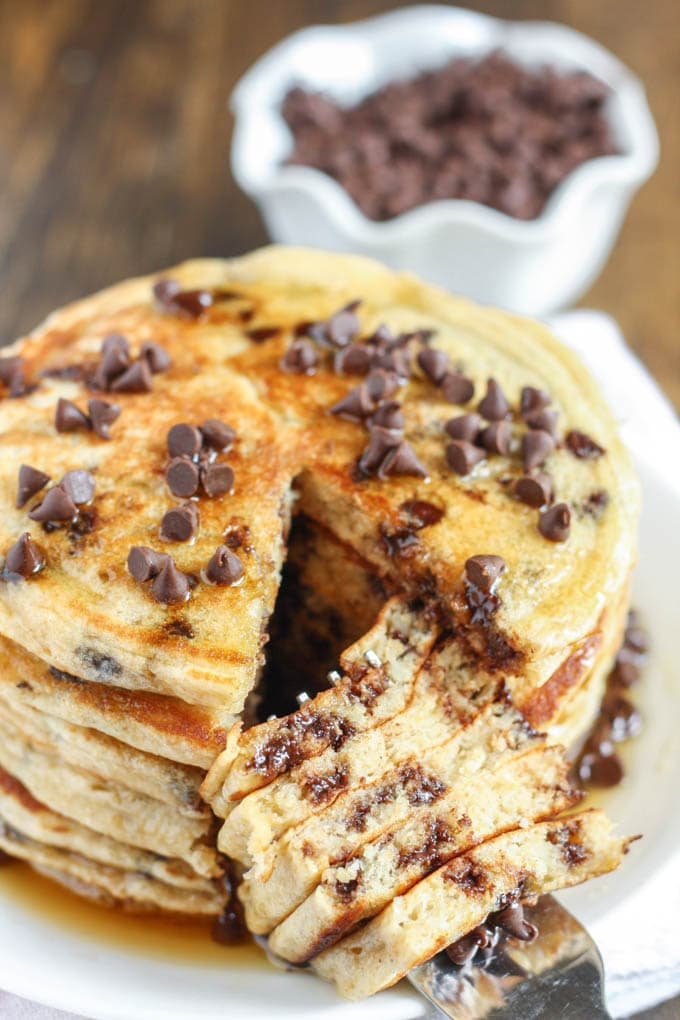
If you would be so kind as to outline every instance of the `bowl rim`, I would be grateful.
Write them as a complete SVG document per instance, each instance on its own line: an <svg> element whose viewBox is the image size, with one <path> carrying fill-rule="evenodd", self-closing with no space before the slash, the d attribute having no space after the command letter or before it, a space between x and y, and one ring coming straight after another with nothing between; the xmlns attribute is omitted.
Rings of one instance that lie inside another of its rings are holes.
<svg viewBox="0 0 680 1020"><path fill-rule="evenodd" d="M502 19L462 8L437 4L412 5L345 24L307 26L290 34L262 55L236 83L229 102L235 118L231 152L232 174L241 188L254 199L305 192L324 208L338 230L359 245L372 247L392 241L402 242L444 223L475 227L488 234L517 243L533 243L558 231L588 194L607 183L633 189L649 177L659 161L659 140L642 82L620 60L598 42L564 24L541 20L518 21ZM295 75L291 73L291 58L299 47L328 42L333 35L344 44L354 37L375 46L382 30L407 31L410 23L425 18L485 27L490 45L474 52L490 52L501 47L513 55L512 43L521 34L539 35L553 44L543 62L549 64L551 53L562 47L585 70L607 79L619 102L628 135L628 149L621 153L589 159L570 172L554 189L538 217L525 221L469 199L452 198L430 201L382 222L368 219L337 180L316 168L284 164L265 159L265 169L253 174L247 153L252 132L260 129L263 119L282 121L278 106L282 82L294 83Z"/></svg>

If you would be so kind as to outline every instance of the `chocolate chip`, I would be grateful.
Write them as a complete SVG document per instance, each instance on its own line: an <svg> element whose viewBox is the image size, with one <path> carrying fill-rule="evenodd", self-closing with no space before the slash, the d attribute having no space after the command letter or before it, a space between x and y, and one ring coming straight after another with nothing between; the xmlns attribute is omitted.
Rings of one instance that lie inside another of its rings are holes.
<svg viewBox="0 0 680 1020"><path fill-rule="evenodd" d="M522 438L522 453L524 469L527 474L534 469L541 466L553 452L555 448L555 441L549 433L541 430L529 430Z"/></svg>
<svg viewBox="0 0 680 1020"><path fill-rule="evenodd" d="M45 473L26 464L22 464L19 469L18 482L18 489L16 503L17 508L23 507L29 499L41 490L50 480L50 476Z"/></svg>
<svg viewBox="0 0 680 1020"><path fill-rule="evenodd" d="M127 568L132 577L139 582L143 583L157 576L166 558L165 554L159 553L147 547L135 546L130 549L127 560Z"/></svg>
<svg viewBox="0 0 680 1020"><path fill-rule="evenodd" d="M403 412L400 403L396 401L384 401L377 409L372 418L372 424L380 426L392 430L403 430L405 423Z"/></svg>
<svg viewBox="0 0 680 1020"><path fill-rule="evenodd" d="M461 405L466 403L471 400L474 394L474 384L472 380L459 372L447 372L440 385L442 394L447 401L453 404Z"/></svg>
<svg viewBox="0 0 680 1020"><path fill-rule="evenodd" d="M111 439L109 426L117 420L121 412L120 406L100 399L93 398L89 400L88 405L89 415L93 431L101 438L107 440Z"/></svg>
<svg viewBox="0 0 680 1020"><path fill-rule="evenodd" d="M558 416L558 412L550 409L542 409L533 411L524 414L524 419L528 427L533 430L541 430L547 432L555 438Z"/></svg>
<svg viewBox="0 0 680 1020"><path fill-rule="evenodd" d="M565 441L567 448L571 451L573 455L580 459L596 459L603 455L606 450L586 434L576 430L571 430L566 436Z"/></svg>
<svg viewBox="0 0 680 1020"><path fill-rule="evenodd" d="M233 491L234 483L234 471L229 465L218 462L206 465L201 468L200 477L205 494L210 497L216 497Z"/></svg>
<svg viewBox="0 0 680 1020"><path fill-rule="evenodd" d="M424 478L428 477L427 470L418 457L412 446L407 441L401 441L398 445L390 449L384 458L378 470L378 477L383 478L390 476L412 476Z"/></svg>
<svg viewBox="0 0 680 1020"><path fill-rule="evenodd" d="M253 342L260 344L276 336L280 333L280 328L276 326L260 326L246 330L246 334Z"/></svg>
<svg viewBox="0 0 680 1020"><path fill-rule="evenodd" d="M162 519L159 531L160 538L165 541L178 542L184 542L190 540L195 534L198 528L199 514L197 506L190 502L178 507L167 510Z"/></svg>
<svg viewBox="0 0 680 1020"><path fill-rule="evenodd" d="M526 475L516 481L514 488L515 493L520 500L531 507L540 507L551 502L553 497L552 478L547 473L538 472L531 475Z"/></svg>
<svg viewBox="0 0 680 1020"><path fill-rule="evenodd" d="M26 579L38 573L45 565L46 560L43 552L33 540L27 531L11 546L6 555L3 571L3 576L7 579L6 575L14 575Z"/></svg>
<svg viewBox="0 0 680 1020"><path fill-rule="evenodd" d="M110 384L110 389L115 392L128 393L144 393L151 392L153 388L152 376L148 361L145 359L141 359L134 362L120 375Z"/></svg>
<svg viewBox="0 0 680 1020"><path fill-rule="evenodd" d="M226 423L219 419L212 418L203 422L200 428L202 433L205 444L218 452L223 452L227 450L232 446L236 436L236 430Z"/></svg>
<svg viewBox="0 0 680 1020"><path fill-rule="evenodd" d="M71 520L77 514L77 507L68 493L60 486L55 486L47 492L42 502L29 511L28 516L33 520L43 522L62 521Z"/></svg>
<svg viewBox="0 0 680 1020"><path fill-rule="evenodd" d="M104 356L115 350L121 352L124 356L129 357L130 353L129 343L126 337L119 333L113 333L105 336L101 343L101 352Z"/></svg>
<svg viewBox="0 0 680 1020"><path fill-rule="evenodd" d="M396 375L383 369L373 369L366 378L364 385L371 400L375 403L377 403L394 395L399 388L399 381Z"/></svg>
<svg viewBox="0 0 680 1020"><path fill-rule="evenodd" d="M555 542L564 542L569 536L570 530L571 514L568 506L564 503L558 503L541 512L538 525L540 533L546 538Z"/></svg>
<svg viewBox="0 0 680 1020"><path fill-rule="evenodd" d="M311 342L304 338L297 338L287 350L279 363L283 371L298 374L313 375L318 364L318 356Z"/></svg>
<svg viewBox="0 0 680 1020"><path fill-rule="evenodd" d="M368 476L377 472L389 452L401 442L402 436L400 430L390 430L379 426L375 426L370 429L369 442L358 461L358 469L360 474Z"/></svg>
<svg viewBox="0 0 680 1020"><path fill-rule="evenodd" d="M483 592L488 593L492 592L501 574L506 568L506 563L500 556L489 554L480 554L469 558L465 564L465 572L468 582Z"/></svg>
<svg viewBox="0 0 680 1020"><path fill-rule="evenodd" d="M152 374L159 374L167 371L170 367L172 362L169 354L162 346L155 342L148 341L142 344L140 351L140 357L146 360Z"/></svg>
<svg viewBox="0 0 680 1020"><path fill-rule="evenodd" d="M165 309L172 308L175 296L178 294L181 288L179 284L176 280L169 278L162 278L154 283L152 290L155 300Z"/></svg>
<svg viewBox="0 0 680 1020"><path fill-rule="evenodd" d="M506 421L498 421L493 423L484 429L479 438L480 443L487 451L498 454L507 455L510 449L511 440L512 436L510 424Z"/></svg>
<svg viewBox="0 0 680 1020"><path fill-rule="evenodd" d="M487 389L485 395L479 403L477 409L480 414L488 421L498 421L508 417L510 410L510 406L500 386L495 379L489 378L487 382Z"/></svg>
<svg viewBox="0 0 680 1020"><path fill-rule="evenodd" d="M55 413L55 427L58 432L63 433L72 432L81 429L90 430L92 426L90 420L86 414L82 411L72 402L63 398L59 398Z"/></svg>
<svg viewBox="0 0 680 1020"><path fill-rule="evenodd" d="M92 473L86 470L76 469L66 473L59 484L76 505L82 505L90 502L94 495L96 482Z"/></svg>
<svg viewBox="0 0 680 1020"><path fill-rule="evenodd" d="M177 568L172 557L166 556L161 565L160 570L152 582L151 590L154 597L159 603L168 605L183 602L189 597L190 587L188 576Z"/></svg>
<svg viewBox="0 0 680 1020"><path fill-rule="evenodd" d="M551 398L549 394L540 389L529 386L524 386L521 391L520 404L520 409L522 417L533 412L541 410L551 404Z"/></svg>
<svg viewBox="0 0 680 1020"><path fill-rule="evenodd" d="M325 326L325 337L330 344L337 347L345 347L352 341L359 332L360 326L356 312L356 308L360 305L361 301L353 301L332 315Z"/></svg>
<svg viewBox="0 0 680 1020"><path fill-rule="evenodd" d="M206 567L205 576L211 583L222 586L229 586L240 580L245 573L240 557L225 545L220 545Z"/></svg>
<svg viewBox="0 0 680 1020"><path fill-rule="evenodd" d="M535 940L538 934L538 928L524 917L524 908L519 904L512 904L507 907L495 913L489 917L487 922L496 927L500 927L512 937L521 941L530 942Z"/></svg>
<svg viewBox="0 0 680 1020"><path fill-rule="evenodd" d="M190 460L183 457L176 457L171 461L166 470L165 478L169 488L173 495L183 498L189 498L197 492L199 487L199 468Z"/></svg>
<svg viewBox="0 0 680 1020"><path fill-rule="evenodd" d="M0 382L4 383L8 388L10 397L19 397L24 395L28 390L25 382L23 357L18 356L12 356L8 357L0 357Z"/></svg>
<svg viewBox="0 0 680 1020"><path fill-rule="evenodd" d="M449 359L446 353L440 350L433 348L424 348L417 354L417 362L429 380L436 385L440 385L449 369Z"/></svg>
<svg viewBox="0 0 680 1020"><path fill-rule="evenodd" d="M454 440L447 445L445 453L447 462L452 469L458 474L462 476L469 474L473 467L485 458L484 451L465 440Z"/></svg>
<svg viewBox="0 0 680 1020"><path fill-rule="evenodd" d="M162 278L153 285L153 294L157 302L164 311L184 314L192 318L200 318L214 302L213 296L209 291L201 289L182 291L180 284L176 280L169 278Z"/></svg>
<svg viewBox="0 0 680 1020"><path fill-rule="evenodd" d="M128 343L123 336L115 334L102 341L102 358L96 370L92 380L95 387L104 390L109 390L113 381L122 375L130 365ZM107 340L111 342L107 346Z"/></svg>
<svg viewBox="0 0 680 1020"><path fill-rule="evenodd" d="M444 515L444 510L427 501L416 499L406 501L400 505L399 510L407 516L410 525L418 530L439 523Z"/></svg>
<svg viewBox="0 0 680 1020"><path fill-rule="evenodd" d="M181 457L191 458L199 453L203 445L203 432L196 427L186 423L179 423L172 426L167 433L167 447L169 455L174 458Z"/></svg>
<svg viewBox="0 0 680 1020"><path fill-rule="evenodd" d="M361 423L374 409L374 403L364 383L352 389L345 397L332 406L329 413L355 423Z"/></svg>
<svg viewBox="0 0 680 1020"><path fill-rule="evenodd" d="M334 369L338 373L364 375L368 373L372 364L372 355L366 346L358 344L352 344L335 353L334 364Z"/></svg>
<svg viewBox="0 0 680 1020"><path fill-rule="evenodd" d="M476 442L483 424L481 416L474 412L453 418L446 422L445 429L449 436L454 439L460 439L472 443Z"/></svg>

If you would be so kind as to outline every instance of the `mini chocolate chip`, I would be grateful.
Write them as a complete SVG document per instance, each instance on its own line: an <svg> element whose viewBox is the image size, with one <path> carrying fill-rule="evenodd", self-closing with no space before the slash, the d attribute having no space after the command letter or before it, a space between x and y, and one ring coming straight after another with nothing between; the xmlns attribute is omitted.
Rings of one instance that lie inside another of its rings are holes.
<svg viewBox="0 0 680 1020"><path fill-rule="evenodd" d="M276 326L259 326L246 330L246 334L253 342L260 344L276 336L280 333L280 328Z"/></svg>
<svg viewBox="0 0 680 1020"><path fill-rule="evenodd" d="M447 372L440 384L442 395L450 403L460 405L464 404L471 400L474 394L474 384L472 380L459 372Z"/></svg>
<svg viewBox="0 0 680 1020"><path fill-rule="evenodd" d="M445 352L434 348L427 347L419 351L417 358L418 364L429 380L436 385L440 385L449 369L449 358Z"/></svg>
<svg viewBox="0 0 680 1020"><path fill-rule="evenodd" d="M400 403L396 401L386 401L381 403L372 417L372 424L392 430L403 430L405 423L403 412Z"/></svg>
<svg viewBox="0 0 680 1020"><path fill-rule="evenodd" d="M71 520L77 514L77 508L70 496L61 486L55 486L47 492L42 502L29 511L28 516L33 520L43 522Z"/></svg>
<svg viewBox="0 0 680 1020"><path fill-rule="evenodd" d="M63 398L59 398L56 408L55 415L55 426L58 432L63 433L75 431L81 429L90 430L92 425L87 415L82 411L72 402Z"/></svg>
<svg viewBox="0 0 680 1020"><path fill-rule="evenodd" d="M360 326L356 311L361 302L357 300L350 303L332 315L325 325L325 338L334 346L345 347L352 341L359 332Z"/></svg>
<svg viewBox="0 0 680 1020"><path fill-rule="evenodd" d="M294 340L280 361L280 366L283 371L295 374L313 375L319 361L318 356L311 342L303 337Z"/></svg>
<svg viewBox="0 0 680 1020"><path fill-rule="evenodd" d="M567 435L565 439L566 445L573 455L580 459L597 459L605 453L605 449L583 432L575 430L571 430Z"/></svg>
<svg viewBox="0 0 680 1020"><path fill-rule="evenodd" d="M506 563L500 556L489 554L479 554L469 558L465 564L465 572L468 582L486 593L491 593L499 578L506 568Z"/></svg>
<svg viewBox="0 0 680 1020"><path fill-rule="evenodd" d="M526 386L521 389L520 406L521 416L524 417L529 413L541 410L551 404L551 398L549 394L544 391L534 387Z"/></svg>
<svg viewBox="0 0 680 1020"><path fill-rule="evenodd" d="M396 446L391 448L384 458L378 470L378 477L383 478L390 476L412 476L424 478L428 478L428 473L412 446L407 441L402 441Z"/></svg>
<svg viewBox="0 0 680 1020"><path fill-rule="evenodd" d="M498 382L492 378L487 379L487 387L486 394L479 403L477 409L482 416L489 421L498 421L506 418L510 412L510 406Z"/></svg>
<svg viewBox="0 0 680 1020"><path fill-rule="evenodd" d="M29 499L40 491L50 480L50 476L45 473L26 464L22 464L19 469L18 482L18 489L16 503L17 508L23 507Z"/></svg>
<svg viewBox="0 0 680 1020"><path fill-rule="evenodd" d="M528 413L524 415L524 419L528 427L533 430L544 430L555 438L558 416L558 412L551 409L540 409Z"/></svg>
<svg viewBox="0 0 680 1020"><path fill-rule="evenodd" d="M140 351L140 357L146 360L153 375L167 371L170 367L172 362L170 356L164 347L155 342L148 341L142 344Z"/></svg>
<svg viewBox="0 0 680 1020"><path fill-rule="evenodd" d="M179 423L172 426L167 433L167 447L169 455L174 458L182 456L190 458L199 453L203 445L203 435L200 429L187 423Z"/></svg>
<svg viewBox="0 0 680 1020"><path fill-rule="evenodd" d="M243 564L239 556L225 545L220 545L206 567L205 576L211 583L222 586L229 586L240 580L244 574Z"/></svg>
<svg viewBox="0 0 680 1020"><path fill-rule="evenodd" d="M524 469L527 474L534 469L541 466L553 452L555 448L555 441L549 433L542 430L529 430L522 438L522 453Z"/></svg>
<svg viewBox="0 0 680 1020"><path fill-rule="evenodd" d="M157 576L166 558L166 554L159 553L147 547L139 546L133 546L128 553L127 566L129 572L136 581L143 583Z"/></svg>
<svg viewBox="0 0 680 1020"><path fill-rule="evenodd" d="M180 290L174 294L168 308L173 311L181 312L190 317L196 319L200 318L214 303L213 295L209 291L198 288L185 291Z"/></svg>
<svg viewBox="0 0 680 1020"><path fill-rule="evenodd" d="M564 503L558 503L541 512L538 525L540 533L546 538L555 542L563 542L569 537L571 516L569 507Z"/></svg>
<svg viewBox="0 0 680 1020"><path fill-rule="evenodd" d="M178 507L167 510L162 519L159 531L160 538L165 541L182 542L190 540L195 534L198 527L199 515L197 505L190 502Z"/></svg>
<svg viewBox="0 0 680 1020"><path fill-rule="evenodd" d="M166 556L161 565L160 570L154 579L151 588L153 596L159 603L168 605L183 602L189 597L190 587L188 576L177 568L172 557Z"/></svg>
<svg viewBox="0 0 680 1020"><path fill-rule="evenodd" d="M364 375L369 372L373 359L370 351L366 346L358 344L352 344L347 347L337 352L334 359L334 369L336 373Z"/></svg>
<svg viewBox="0 0 680 1020"><path fill-rule="evenodd" d="M524 917L524 908L519 904L512 904L497 912L489 919L495 927L500 927L512 937L522 941L531 942L538 936L538 928Z"/></svg>
<svg viewBox="0 0 680 1020"><path fill-rule="evenodd" d="M183 498L187 498L194 495L198 491L199 485L199 468L190 460L183 457L176 457L171 461L166 470L165 477L169 488L173 495Z"/></svg>
<svg viewBox="0 0 680 1020"><path fill-rule="evenodd" d="M90 502L94 495L96 482L92 473L86 470L78 469L67 472L61 480L59 484L76 505L82 505Z"/></svg>
<svg viewBox="0 0 680 1020"><path fill-rule="evenodd" d="M371 400L375 403L377 403L394 395L399 388L399 379L394 373L381 369L373 369L366 378L364 383L367 392Z"/></svg>
<svg viewBox="0 0 680 1020"><path fill-rule="evenodd" d="M229 465L215 462L202 467L200 474L201 481L205 494L210 497L216 497L232 491L234 484L234 471Z"/></svg>
<svg viewBox="0 0 680 1020"><path fill-rule="evenodd" d="M449 436L453 439L460 439L472 443L476 442L483 424L481 416L474 412L453 418L446 422L445 429Z"/></svg>
<svg viewBox="0 0 680 1020"><path fill-rule="evenodd" d="M120 406L97 398L89 399L88 406L89 415L93 431L101 438L107 440L111 439L109 426L117 420L121 412Z"/></svg>
<svg viewBox="0 0 680 1020"><path fill-rule="evenodd" d="M402 434L400 430L392 430L377 426L373 426L370 431L368 445L364 450L358 462L358 469L361 474L368 475L376 473L388 453L402 441Z"/></svg>
<svg viewBox="0 0 680 1020"><path fill-rule="evenodd" d="M416 499L406 501L400 505L399 510L408 517L410 525L418 530L439 523L444 515L444 510L427 501Z"/></svg>
<svg viewBox="0 0 680 1020"><path fill-rule="evenodd" d="M6 555L3 573L17 576L27 579L39 572L45 565L45 557L43 552L33 540L27 531L11 546Z"/></svg>
<svg viewBox="0 0 680 1020"><path fill-rule="evenodd" d="M330 408L329 413L355 423L360 423L373 411L374 403L364 383L354 388L343 398Z"/></svg>
<svg viewBox="0 0 680 1020"><path fill-rule="evenodd" d="M236 430L226 423L219 419L213 418L204 421L200 427L205 444L218 452L223 452L227 450L232 446L236 436Z"/></svg>
<svg viewBox="0 0 680 1020"><path fill-rule="evenodd" d="M636 618L633 612L630 613L632 618L628 621L624 635L624 646L627 650L632 651L641 656L645 655L649 648L649 644L646 631L636 622Z"/></svg>
<svg viewBox="0 0 680 1020"><path fill-rule="evenodd" d="M376 351L374 358L374 366L385 370L395 374L404 383L410 376L410 359L407 351L399 349L395 349L386 352Z"/></svg>
<svg viewBox="0 0 680 1020"><path fill-rule="evenodd" d="M446 460L450 467L458 474L462 476L469 474L473 467L485 458L484 451L465 440L454 440L446 445Z"/></svg>
<svg viewBox="0 0 680 1020"><path fill-rule="evenodd" d="M521 501L533 507L540 507L551 502L553 498L552 478L546 473L538 472L531 475L526 475L516 480L514 488L515 493Z"/></svg>
<svg viewBox="0 0 680 1020"><path fill-rule="evenodd" d="M484 429L479 438L480 443L487 451L498 454L507 455L510 449L512 435L510 425L506 420L494 422Z"/></svg>
<svg viewBox="0 0 680 1020"><path fill-rule="evenodd" d="M101 345L101 354L106 355L113 350L121 351L128 358L130 354L130 350L128 341L126 337L118 332L106 335L102 340Z"/></svg>
<svg viewBox="0 0 680 1020"><path fill-rule="evenodd" d="M102 345L102 358L95 372L92 380L95 387L104 390L109 390L113 381L124 373L130 364L128 347L126 339L115 334L112 338L106 338ZM112 343L106 348L107 339L113 340L116 336L122 343Z"/></svg>
<svg viewBox="0 0 680 1020"><path fill-rule="evenodd" d="M153 383L152 376L148 361L145 359L141 359L134 362L119 376L110 384L110 389L115 392L126 393L144 393L151 392L153 388Z"/></svg>
<svg viewBox="0 0 680 1020"><path fill-rule="evenodd" d="M155 282L152 288L153 295L158 304L165 308L172 308L175 296L180 292L181 288L179 283L175 279L164 277Z"/></svg>
<svg viewBox="0 0 680 1020"><path fill-rule="evenodd" d="M22 357L18 356L0 358L0 382L4 383L8 388L10 397L19 397L24 395L28 390L25 380L24 371L24 362Z"/></svg>

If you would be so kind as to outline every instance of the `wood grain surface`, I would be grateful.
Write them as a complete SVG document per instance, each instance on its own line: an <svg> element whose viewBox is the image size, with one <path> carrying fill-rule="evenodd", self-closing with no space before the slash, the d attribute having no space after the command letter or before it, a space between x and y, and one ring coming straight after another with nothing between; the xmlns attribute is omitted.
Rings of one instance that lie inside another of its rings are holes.
<svg viewBox="0 0 680 1020"><path fill-rule="evenodd" d="M228 96L235 82L257 56L290 31L309 23L348 21L399 5L374 0L23 0L0 0L0 343L30 328L55 306L126 276L153 270L193 255L226 255L242 252L267 241L258 213L230 178ZM610 48L644 79L661 136L663 160L656 174L635 199L614 254L584 303L610 311L674 402L680 408L680 288L678 173L680 143L677 111L679 40L675 0L489 0L468 5L503 17L554 19L582 30Z"/></svg>

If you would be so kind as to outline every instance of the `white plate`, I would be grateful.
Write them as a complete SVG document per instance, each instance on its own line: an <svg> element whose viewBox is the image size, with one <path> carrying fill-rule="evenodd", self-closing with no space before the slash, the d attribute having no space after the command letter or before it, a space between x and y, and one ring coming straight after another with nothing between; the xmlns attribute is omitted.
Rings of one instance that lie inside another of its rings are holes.
<svg viewBox="0 0 680 1020"><path fill-rule="evenodd" d="M680 671L677 644L680 561L680 483L672 477L671 464L680 465L680 431L652 384L620 346L613 323L597 313L571 313L554 323L563 337L581 349L623 415L622 427L637 459L643 483L645 500L634 601L641 609L652 640L653 654L640 691L645 728L629 749L629 779L607 797L607 808L625 832L642 832L646 838L635 844L620 872L567 894L567 904L589 924L597 924L669 861L680 841L680 815L676 809L680 760L677 721L680 716ZM339 999L331 989L308 975L282 973L243 958L229 966L229 949L224 949L225 965L162 958L91 939L77 929L64 928L10 895L0 874L0 987L20 995L100 1020L184 1020L274 1020L316 1018L327 1020L399 1020L422 1014L420 1002L406 984L363 1003L351 1004ZM656 436L653 445L644 441L646 431Z"/></svg>

